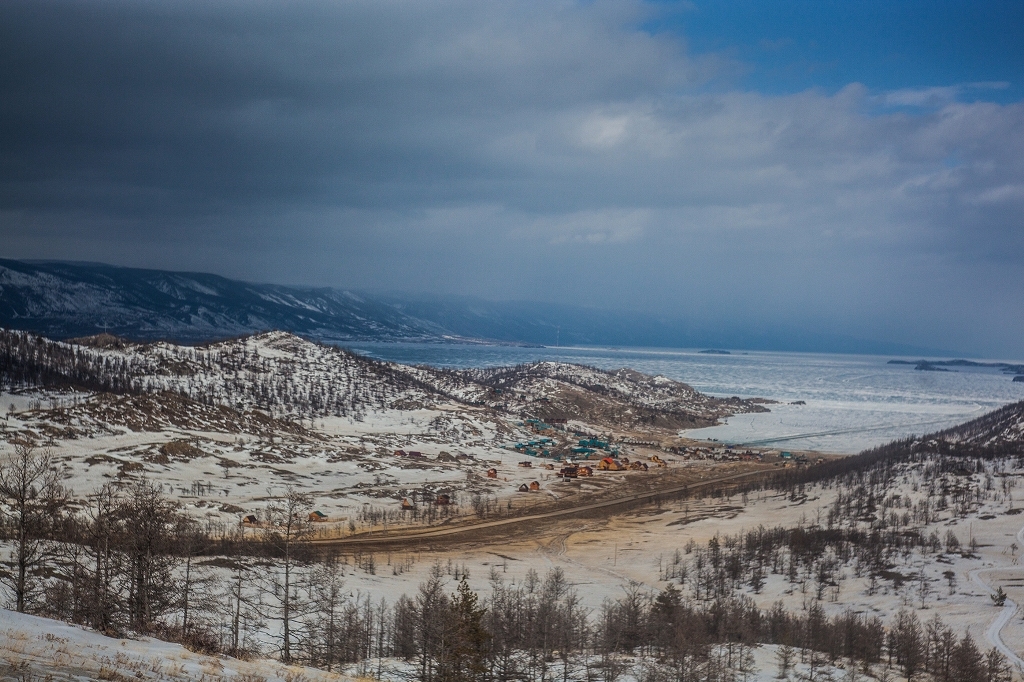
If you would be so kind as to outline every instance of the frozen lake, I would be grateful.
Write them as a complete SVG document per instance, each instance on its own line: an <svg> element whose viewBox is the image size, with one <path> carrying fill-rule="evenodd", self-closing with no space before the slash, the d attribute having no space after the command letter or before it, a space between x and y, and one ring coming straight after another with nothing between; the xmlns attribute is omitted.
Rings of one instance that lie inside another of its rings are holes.
<svg viewBox="0 0 1024 682"><path fill-rule="evenodd" d="M896 356L873 356L737 351L724 355L702 353L697 350L570 347L531 348L450 344L403 344L357 343L346 345L353 350L378 359L455 368L494 366L549 360L586 364L609 370L626 367L675 379L715 396L762 397L778 401L768 413L735 416L726 425L687 432L690 437L715 438L726 443L770 445L782 448L851 453L904 436L920 434L955 425L1008 403L1024 400L1024 383L1012 383L1012 376L990 368L960 368L947 372L918 371L911 365L886 364Z"/></svg>

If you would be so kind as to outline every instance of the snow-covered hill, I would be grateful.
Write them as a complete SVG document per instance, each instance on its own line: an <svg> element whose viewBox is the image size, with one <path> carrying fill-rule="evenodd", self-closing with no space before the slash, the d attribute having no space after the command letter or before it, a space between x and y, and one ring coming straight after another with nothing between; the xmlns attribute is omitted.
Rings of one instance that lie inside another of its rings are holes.
<svg viewBox="0 0 1024 682"><path fill-rule="evenodd" d="M138 680L148 682L299 682L364 682L372 678L329 672L315 668L284 664L270 659L241 660L223 656L210 656L190 651L181 646L146 637L138 639L110 638L91 630L48 619L0 609L0 681L44 680ZM764 645L754 650L752 669L743 675L745 682L772 682L777 679L776 671L777 645ZM415 664L401 659L385 659L386 672L382 679L393 682L415 679ZM843 669L827 665L818 667L819 679L824 679L822 670L833 679L839 679ZM618 676L622 682L633 682L639 678L629 673ZM798 663L793 670L805 675L807 666ZM859 674L856 679L869 682L877 678Z"/></svg>
<svg viewBox="0 0 1024 682"><path fill-rule="evenodd" d="M932 435L926 438L945 441L949 443L974 445L980 447L997 448L1017 446L1024 447L1024 400L1006 406L960 425Z"/></svg>
<svg viewBox="0 0 1024 682"><path fill-rule="evenodd" d="M0 379L17 386L65 386L125 394L173 393L204 404L304 418L357 415L371 410L416 409L434 403L453 403L486 407L513 416L572 419L599 426L651 426L672 429L714 424L721 416L765 409L757 403L735 399L724 400L701 394L686 384L625 369L611 372L584 366L545 362L510 368L458 371L409 366L372 360L338 348L310 342L288 333L273 332L200 346L184 346L162 342L147 344L128 343L107 335L70 342L55 342L22 332L0 332Z"/></svg>
<svg viewBox="0 0 1024 682"><path fill-rule="evenodd" d="M259 513L269 492L295 484L310 492L332 521L374 523L376 510L398 513L403 499L422 500L444 493L456 507L476 497L492 500L516 495L520 485L550 476L541 460L534 469L517 466L527 453L513 445L542 437L548 457L572 457L578 432L607 435L617 440L676 440L679 427L711 423L732 413L764 409L755 402L712 399L681 383L625 370L608 372L588 367L550 363L483 371L452 371L382 362L277 331L199 346L127 342L108 335L70 342L54 341L23 332L0 330L0 399L5 410L0 426L0 451L28 441L53 452L65 466L68 485L80 498L112 480L120 484L142 475L160 483L197 514L229 526L247 513ZM595 495L609 482L595 478L570 490ZM533 423L530 418L558 421L558 429ZM620 441L622 455L634 453Z"/></svg>
<svg viewBox="0 0 1024 682"><path fill-rule="evenodd" d="M45 618L0 609L0 680L136 680L152 682L233 682L237 681L288 682L303 680L310 682L353 682L355 678L306 667L289 666L273 660L263 659L245 661L233 658L196 653L178 645L147 637L133 639L108 637L88 629Z"/></svg>
<svg viewBox="0 0 1024 682"><path fill-rule="evenodd" d="M174 393L207 405L218 405L242 410L259 409L273 415L316 416L344 416L364 410L423 403L432 399L448 400L438 390L402 370L401 366L374 361L338 348L309 342L287 333L273 332L201 346L185 346L161 342L149 344L128 343L109 336L92 337L75 342L55 342L21 332L3 332L0 338L0 354L4 359L0 371L10 383L23 386L68 386L124 394Z"/></svg>
<svg viewBox="0 0 1024 682"><path fill-rule="evenodd" d="M651 426L671 429L690 428L706 423L714 423L727 412L736 413L767 411L760 403L735 399L722 400L700 393L688 385L665 377L647 375L625 368L611 372L585 366L553 362L540 362L516 367L466 371L464 377L490 388L489 403L520 413L534 412L542 418L562 418L598 422Z"/></svg>

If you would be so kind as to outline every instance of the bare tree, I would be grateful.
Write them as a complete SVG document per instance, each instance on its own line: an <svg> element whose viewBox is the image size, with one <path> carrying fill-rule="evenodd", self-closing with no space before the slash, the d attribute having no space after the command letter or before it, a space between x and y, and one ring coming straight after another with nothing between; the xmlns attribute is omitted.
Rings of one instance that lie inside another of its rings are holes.
<svg viewBox="0 0 1024 682"><path fill-rule="evenodd" d="M174 569L181 559L175 555L179 548L175 531L180 518L175 505L163 495L159 487L147 480L140 480L133 484L119 506L119 517L121 529L121 547L125 560L126 582L129 586L128 603L129 622L137 631L146 632L153 626L157 618L174 608L176 602Z"/></svg>
<svg viewBox="0 0 1024 682"><path fill-rule="evenodd" d="M227 617L228 633L227 653L237 657L247 653L255 653L256 645L252 638L253 634L265 625L259 598L263 595L260 589L254 594L245 588L253 582L253 567L236 558L231 569L231 575L225 586L226 590L222 596L222 615Z"/></svg>
<svg viewBox="0 0 1024 682"><path fill-rule="evenodd" d="M437 679L437 673L442 664L444 637L447 626L449 603L444 593L442 579L443 571L438 563L432 567L428 580L420 584L418 593L414 603L416 650L418 658L418 679L422 682L432 682Z"/></svg>
<svg viewBox="0 0 1024 682"><path fill-rule="evenodd" d="M294 573L297 563L305 558L306 543L309 539L312 531L308 518L312 503L311 496L288 486L285 496L267 508L267 522L264 527L266 540L274 546L280 555L282 573L276 586L279 590L282 622L282 662L289 663L292 659L291 647L293 634L293 625L297 616L298 598Z"/></svg>
<svg viewBox="0 0 1024 682"><path fill-rule="evenodd" d="M924 610L927 598L932 591L932 589L924 570L922 569L919 574L918 579L918 595L920 602L920 608Z"/></svg>
<svg viewBox="0 0 1024 682"><path fill-rule="evenodd" d="M61 473L50 451L38 451L31 444L17 443L13 452L0 456L0 499L8 508L10 535L14 542L14 555L12 559L12 573L1 576L14 590L16 611L24 612L36 587L33 581L35 573L44 567L49 557L45 542L47 532L62 509L66 494L60 482Z"/></svg>
<svg viewBox="0 0 1024 682"><path fill-rule="evenodd" d="M182 515L174 531L176 538L176 549L183 562L182 570L177 581L178 607L182 612L181 636L184 641L189 642L193 640L194 631L203 624L199 622L202 614L214 612L216 605L214 594L215 576L205 567L196 565L196 558L204 548L208 541L207 537L194 519Z"/></svg>
<svg viewBox="0 0 1024 682"><path fill-rule="evenodd" d="M116 544L116 521L118 498L112 485L107 483L91 499L91 504L87 511L88 515L86 537L92 556L91 567L83 566L82 572L86 580L84 603L84 621L103 632L113 630L115 613L121 596L113 583L117 563L114 548Z"/></svg>
<svg viewBox="0 0 1024 682"><path fill-rule="evenodd" d="M317 564L312 568L308 577L312 609L305 620L305 638L304 647L307 651L307 657L313 665L324 667L329 671L343 659L342 612L347 600L344 590L344 575L341 566L334 556L329 556L324 562Z"/></svg>

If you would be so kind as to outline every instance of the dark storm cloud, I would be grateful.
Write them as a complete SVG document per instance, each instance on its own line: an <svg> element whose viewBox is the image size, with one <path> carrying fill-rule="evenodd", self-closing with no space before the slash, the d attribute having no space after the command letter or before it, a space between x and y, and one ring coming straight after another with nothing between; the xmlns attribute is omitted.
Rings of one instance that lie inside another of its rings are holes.
<svg viewBox="0 0 1024 682"><path fill-rule="evenodd" d="M626 3L374 2L339 3L5 3L0 12L0 228L6 256L84 258L147 266L203 269L260 280L464 293L619 306L718 320L783 321L834 332L998 354L1022 354L1024 283L1024 106L984 102L984 92L1000 84L954 84L877 93L853 83L839 91L767 95L730 89L730 77L745 68L722 57L689 55L680 36L640 31L653 10Z"/></svg>
<svg viewBox="0 0 1024 682"><path fill-rule="evenodd" d="M487 194L488 181L513 177L524 170L492 158L483 150L511 115L643 94L685 84L693 75L685 64L672 63L677 47L668 40L603 34L609 27L573 14L472 3L426 6L405 3L215 4L173 3L33 3L6 5L2 31L4 71L3 100L5 204L9 207L102 207L111 211L202 211L225 202L309 200L310 196L347 205L413 202Z"/></svg>

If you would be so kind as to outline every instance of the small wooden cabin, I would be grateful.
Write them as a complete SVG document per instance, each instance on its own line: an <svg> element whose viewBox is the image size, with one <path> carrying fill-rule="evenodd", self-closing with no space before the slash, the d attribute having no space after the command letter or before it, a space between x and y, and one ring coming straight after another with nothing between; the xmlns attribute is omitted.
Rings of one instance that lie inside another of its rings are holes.
<svg viewBox="0 0 1024 682"><path fill-rule="evenodd" d="M407 498L403 498L401 505L402 510L405 511L413 510L415 507Z"/></svg>
<svg viewBox="0 0 1024 682"><path fill-rule="evenodd" d="M496 468L491 468L487 470L486 475L489 479L490 478L496 479L498 474Z"/></svg>
<svg viewBox="0 0 1024 682"><path fill-rule="evenodd" d="M532 481L529 485L529 489L531 492L535 492L540 490L540 485L538 481Z"/></svg>
<svg viewBox="0 0 1024 682"><path fill-rule="evenodd" d="M249 525L254 526L259 525L259 519L254 515L250 514L243 517L242 522L243 525Z"/></svg>
<svg viewBox="0 0 1024 682"><path fill-rule="evenodd" d="M327 516L318 510L311 512L308 516L308 522L324 522L328 520Z"/></svg>
<svg viewBox="0 0 1024 682"><path fill-rule="evenodd" d="M578 476L583 477L591 477L593 474L593 469L589 466L579 466L578 469Z"/></svg>
<svg viewBox="0 0 1024 682"><path fill-rule="evenodd" d="M518 491L521 492L529 492L529 488L526 483L519 485Z"/></svg>
<svg viewBox="0 0 1024 682"><path fill-rule="evenodd" d="M451 504L451 497L447 494L438 494L435 500L435 504L443 506Z"/></svg>
<svg viewBox="0 0 1024 682"><path fill-rule="evenodd" d="M528 461L521 461L518 465L519 467L526 468L532 468L532 462Z"/></svg>

